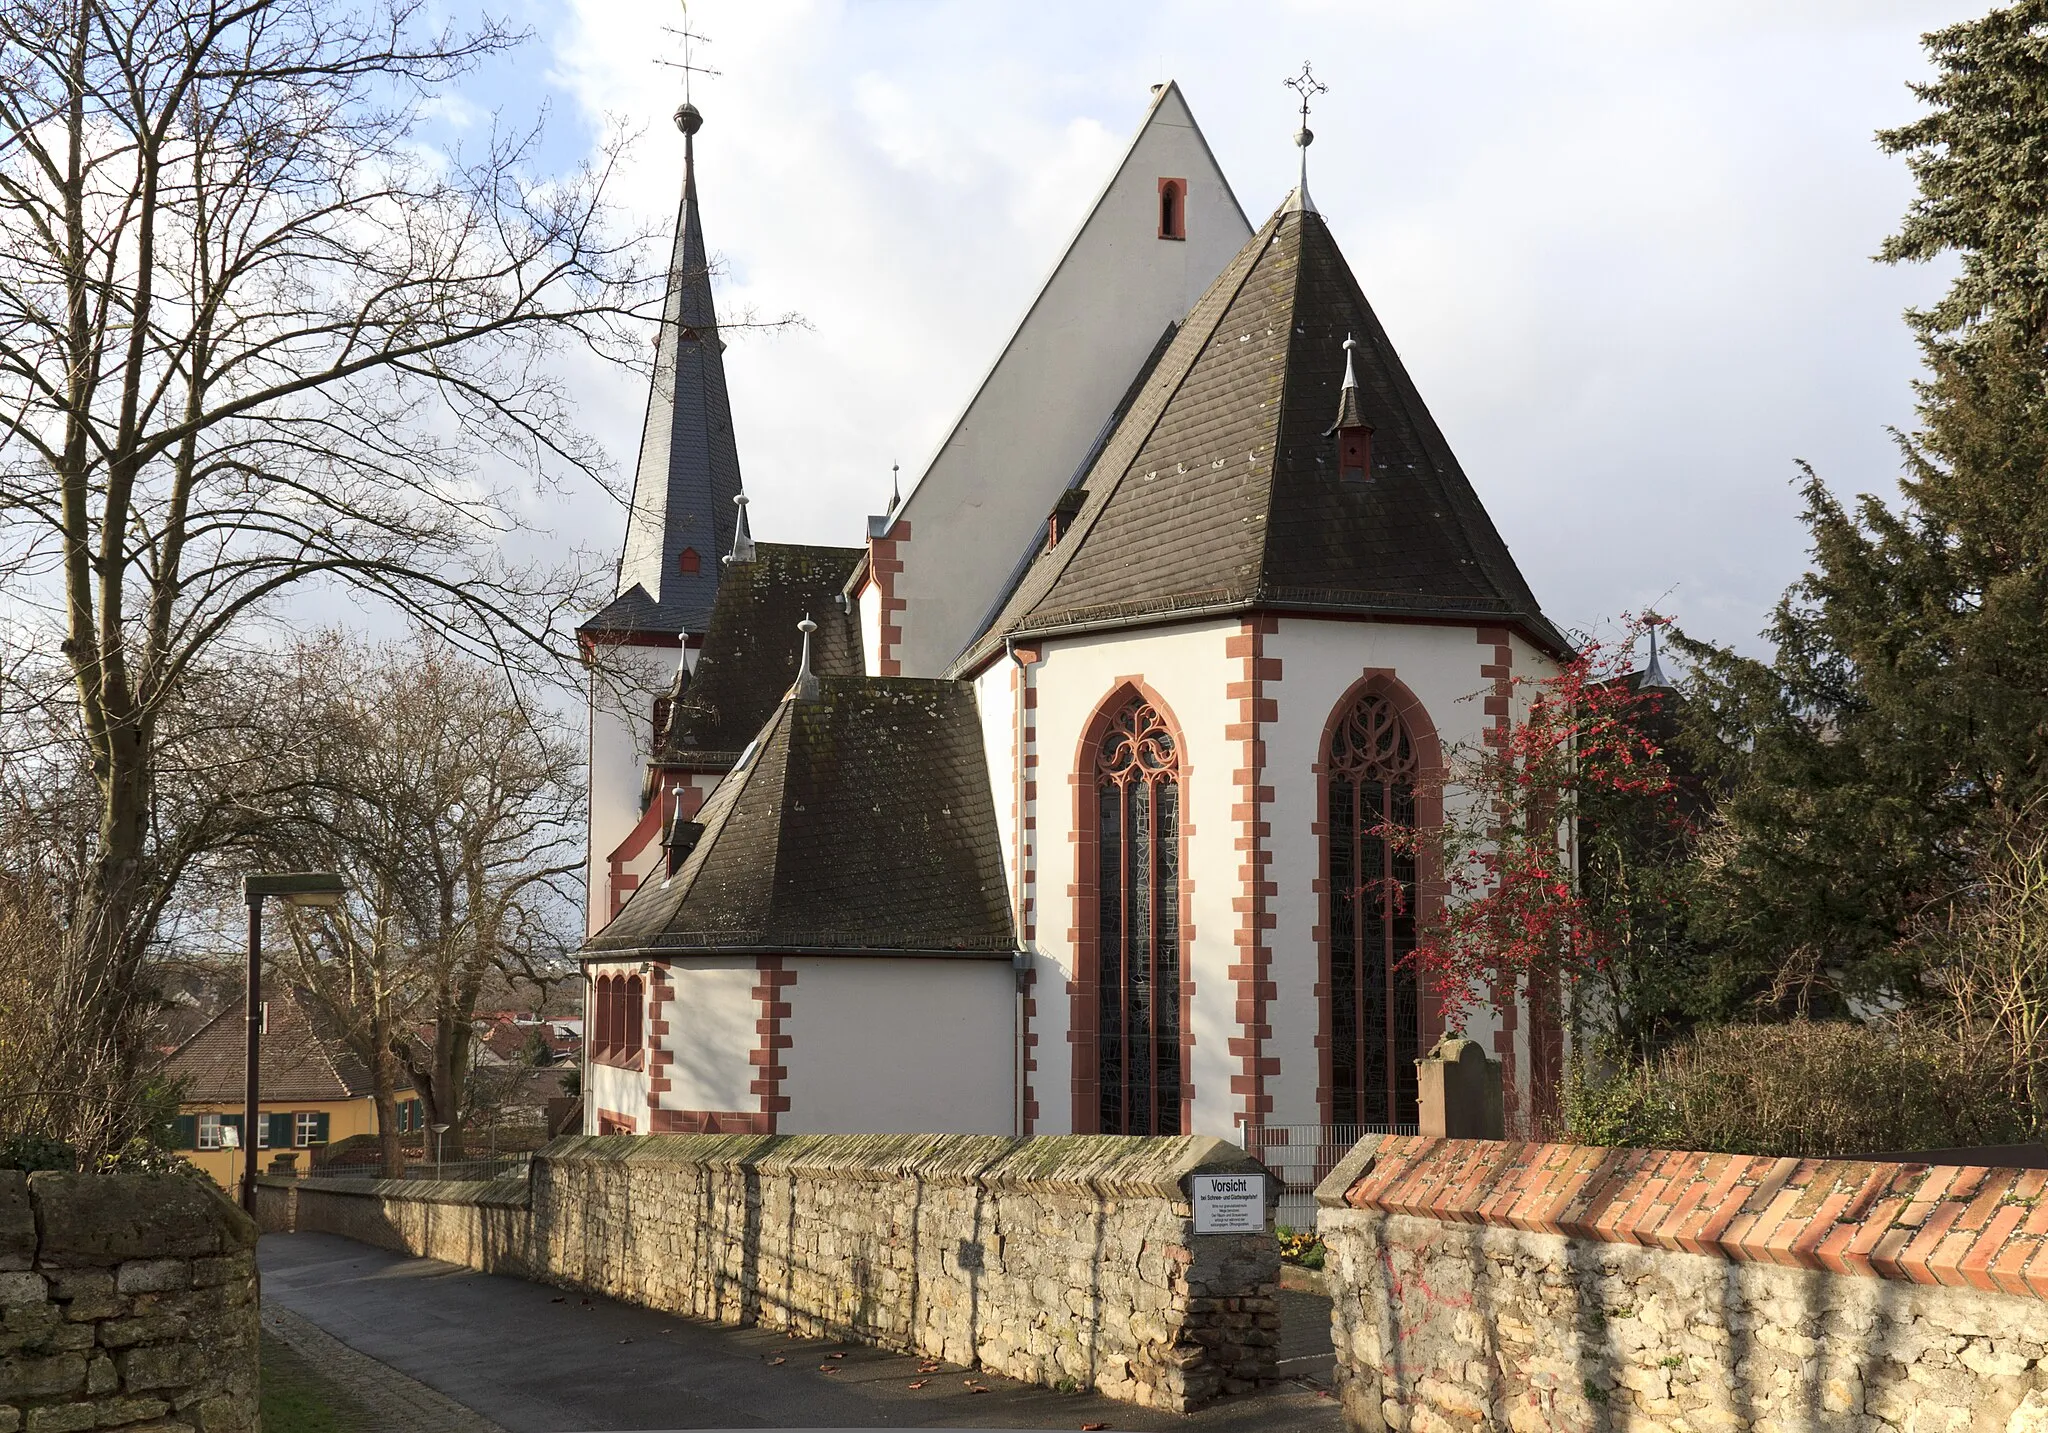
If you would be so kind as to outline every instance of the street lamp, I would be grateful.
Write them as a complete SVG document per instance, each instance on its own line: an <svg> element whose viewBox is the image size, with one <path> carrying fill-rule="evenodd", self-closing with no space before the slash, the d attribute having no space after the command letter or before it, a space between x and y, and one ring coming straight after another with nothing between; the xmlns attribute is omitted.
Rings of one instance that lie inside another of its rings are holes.
<svg viewBox="0 0 2048 1433"><path fill-rule="evenodd" d="M265 897L275 897L300 907L334 907L340 904L346 889L341 876L332 872L255 873L244 877L243 888L248 910L248 959L245 996L247 1027L244 1132L245 1159L241 1185L242 1208L253 1214L256 1165L254 1154L260 1143L257 1133L259 1114L259 1069L262 1028L261 974L261 909Z"/></svg>

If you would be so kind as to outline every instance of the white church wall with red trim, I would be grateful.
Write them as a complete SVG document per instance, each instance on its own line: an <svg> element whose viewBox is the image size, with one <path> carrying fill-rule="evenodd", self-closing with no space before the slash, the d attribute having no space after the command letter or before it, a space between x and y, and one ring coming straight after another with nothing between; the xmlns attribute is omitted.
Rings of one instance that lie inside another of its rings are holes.
<svg viewBox="0 0 2048 1433"><path fill-rule="evenodd" d="M750 956L685 956L665 960L670 995L656 1017L667 1025L664 1032L649 1037L650 1058L656 1049L668 1055L657 1072L668 1081L668 1088L652 1094L653 1107L674 1111L751 1112L758 1108L758 1095L751 1089L756 1073L751 1057L758 1044L759 1002L755 993L760 981L757 964Z"/></svg>
<svg viewBox="0 0 2048 1433"><path fill-rule="evenodd" d="M600 667L591 671L588 698L588 829L586 907L586 932L593 935L611 919L610 857L641 819L641 797L652 740L653 703L672 685L681 647L605 643L598 652Z"/></svg>
<svg viewBox="0 0 2048 1433"><path fill-rule="evenodd" d="M996 958L839 956L785 957L782 965L797 978L783 989L790 1013L780 1023L789 1043L781 1052L782 1094L790 1106L776 1121L779 1133L1013 1133L1014 1120L1015 976L1008 953Z"/></svg>
<svg viewBox="0 0 2048 1433"><path fill-rule="evenodd" d="M1237 718L1237 704L1229 689L1241 664L1225 652L1240 624L1231 618L1045 642L1035 671L1037 876L1025 893L1036 902L1036 1069L1032 1078L1040 1134L1072 1132L1073 1112L1069 984L1077 977L1076 890L1081 881L1076 779L1093 781L1077 764L1093 758L1080 749L1092 721L1126 681L1136 680L1153 694L1182 739L1181 811L1185 842L1184 942L1192 935L1186 967L1194 982L1191 1028L1195 1041L1182 1077L1195 1087L1190 1132L1232 1136L1236 1126L1231 1078L1239 1068L1228 1047L1235 1030L1235 983L1225 974L1236 962L1237 897L1242 893L1233 809L1240 744L1225 735ZM984 697L984 722L1009 721L1000 708ZM1007 780L1007 769L992 766L992 781Z"/></svg>
<svg viewBox="0 0 2048 1433"><path fill-rule="evenodd" d="M968 644L1018 561L1168 324L1181 320L1253 233L1177 87L1156 96L1126 156L904 505L910 536L896 547L905 568L895 579L895 594L906 602L899 656L903 676L939 677ZM1185 182L1183 238L1161 237L1161 183L1168 179ZM870 671L878 669L879 645L869 646Z"/></svg>
<svg viewBox="0 0 2048 1433"><path fill-rule="evenodd" d="M633 1133L649 1133L648 1094L649 1076L644 1072L592 1060L589 1064L584 1092L585 1134L605 1133L604 1120L614 1116L630 1121Z"/></svg>
<svg viewBox="0 0 2048 1433"><path fill-rule="evenodd" d="M1264 684L1264 695L1274 702L1274 716L1265 733L1267 768L1264 783L1274 793L1266 809L1273 884L1272 977L1277 990L1270 1021L1281 1070L1268 1087L1274 1098L1273 1125L1309 1125L1324 1122L1319 1096L1324 1018L1318 987L1322 980L1324 847L1321 768L1329 727L1348 696L1368 674L1384 674L1411 695L1433 728L1443 762L1454 765L1459 748L1477 746L1491 720L1484 707L1494 681L1480 670L1493 664L1494 642L1479 642L1479 628L1291 616L1265 638L1264 652L1280 662L1280 677ZM1514 672L1532 676L1554 671L1554 664L1526 642L1511 637ZM1463 1022L1464 1032L1490 1050L1501 1023L1493 1010L1480 1010ZM1443 794L1452 811L1463 798L1454 787ZM1518 1058L1526 1069L1526 1034Z"/></svg>

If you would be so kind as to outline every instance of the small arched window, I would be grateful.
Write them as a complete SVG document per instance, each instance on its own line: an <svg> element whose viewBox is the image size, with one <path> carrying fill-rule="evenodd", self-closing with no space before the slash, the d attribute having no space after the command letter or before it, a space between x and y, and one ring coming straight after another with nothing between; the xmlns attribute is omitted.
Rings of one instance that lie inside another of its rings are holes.
<svg viewBox="0 0 2048 1433"><path fill-rule="evenodd" d="M643 1001L644 989L642 979L637 975L624 982L624 1029L622 1054L629 1058L639 1053L642 1047L643 1025Z"/></svg>
<svg viewBox="0 0 2048 1433"><path fill-rule="evenodd" d="M1410 960L1417 938L1417 863L1414 851L1394 836L1416 824L1416 786L1419 764L1411 736L1387 694L1370 690L1359 697L1336 724L1325 752L1328 806L1327 885L1330 903L1329 947L1330 1115L1333 1124L1413 1124L1417 1118L1416 1060L1419 1055L1421 1012L1417 975Z"/></svg>
<svg viewBox="0 0 2048 1433"><path fill-rule="evenodd" d="M608 975L597 979L595 990L592 1050L594 1056L601 1059L608 1055L612 1042L612 980Z"/></svg>
<svg viewBox="0 0 2048 1433"><path fill-rule="evenodd" d="M1186 181L1181 179L1161 179L1159 185L1159 224L1158 237L1162 239L1185 240L1185 207Z"/></svg>
<svg viewBox="0 0 2048 1433"><path fill-rule="evenodd" d="M1135 694L1113 719L1095 752L1096 840L1099 1133L1172 1136L1181 1133L1182 1084L1180 873L1180 758L1174 737L1155 708Z"/></svg>

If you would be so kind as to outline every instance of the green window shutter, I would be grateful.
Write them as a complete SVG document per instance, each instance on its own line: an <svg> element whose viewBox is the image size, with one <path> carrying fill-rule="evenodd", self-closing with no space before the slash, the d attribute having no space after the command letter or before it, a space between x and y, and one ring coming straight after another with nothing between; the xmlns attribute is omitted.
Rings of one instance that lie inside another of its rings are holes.
<svg viewBox="0 0 2048 1433"><path fill-rule="evenodd" d="M315 1126L311 1143L321 1145L327 1143L329 1139L329 1125L330 1117L327 1113L323 1112L314 1116Z"/></svg>
<svg viewBox="0 0 2048 1433"><path fill-rule="evenodd" d="M277 1150L287 1150L293 1147L294 1139L294 1115L288 1112L268 1114L269 1142L271 1148Z"/></svg>
<svg viewBox="0 0 2048 1433"><path fill-rule="evenodd" d="M198 1119L197 1115L177 1115L175 1119L174 1147L183 1150L195 1149L197 1145L197 1135Z"/></svg>

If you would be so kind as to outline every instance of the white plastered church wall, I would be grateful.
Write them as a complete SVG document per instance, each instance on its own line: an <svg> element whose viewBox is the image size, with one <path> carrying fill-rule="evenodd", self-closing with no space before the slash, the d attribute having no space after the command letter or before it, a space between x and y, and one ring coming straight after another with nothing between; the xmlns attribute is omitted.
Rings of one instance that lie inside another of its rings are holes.
<svg viewBox="0 0 2048 1433"><path fill-rule="evenodd" d="M653 702L672 685L677 664L683 655L678 647L604 643L590 675L588 706L588 832L586 932L593 935L607 923L612 915L609 857L632 831L642 815L640 802L652 741Z"/></svg>
<svg viewBox="0 0 2048 1433"><path fill-rule="evenodd" d="M1231 1136L1237 1099L1229 1087L1240 1066L1227 1049L1234 1025L1236 985L1225 974L1237 961L1235 900L1241 889L1232 813L1241 745L1226 738L1226 727L1237 721L1237 704L1227 693L1242 664L1226 655L1226 642L1240 630L1235 619L1086 637L1048 639L1033 679L1036 686L1037 879L1028 890L1036 902L1036 1070L1032 1077L1041 1134L1073 1131L1069 984L1077 973L1074 888L1080 881L1075 782L1088 755L1080 747L1091 722L1122 683L1134 678L1155 694L1183 738L1182 826L1190 827L1183 878L1194 881L1187 912L1194 936L1189 963L1195 985L1191 1025L1196 1040L1185 1075L1196 1089L1191 1132ZM984 704L985 721L1001 709Z"/></svg>
<svg viewBox="0 0 2048 1433"><path fill-rule="evenodd" d="M784 965L797 979L783 990L791 1011L780 1024L790 1043L781 1053L790 1108L777 1119L780 1133L1012 1133L1014 1117L1015 982L1010 960L821 956L785 958Z"/></svg>
<svg viewBox="0 0 2048 1433"><path fill-rule="evenodd" d="M755 1072L748 1055L759 1044L756 1029L760 1007L754 992L760 981L756 963L749 957L707 957L675 958L666 962L671 995L661 1008L667 1031L648 1040L650 1049L659 1048L672 1058L662 1069L671 1084L653 1101L663 1110L751 1113L758 1108L759 1097L752 1089Z"/></svg>
<svg viewBox="0 0 2048 1433"><path fill-rule="evenodd" d="M1168 85L1156 98L1122 163L897 517L910 528L896 550L905 567L895 578L895 594L906 602L898 655L903 676L940 677L970 641L1012 572L1167 325L1182 319L1253 232L1176 86ZM1161 179L1186 180L1184 240L1159 238ZM879 626L870 635L871 670L879 652Z"/></svg>

